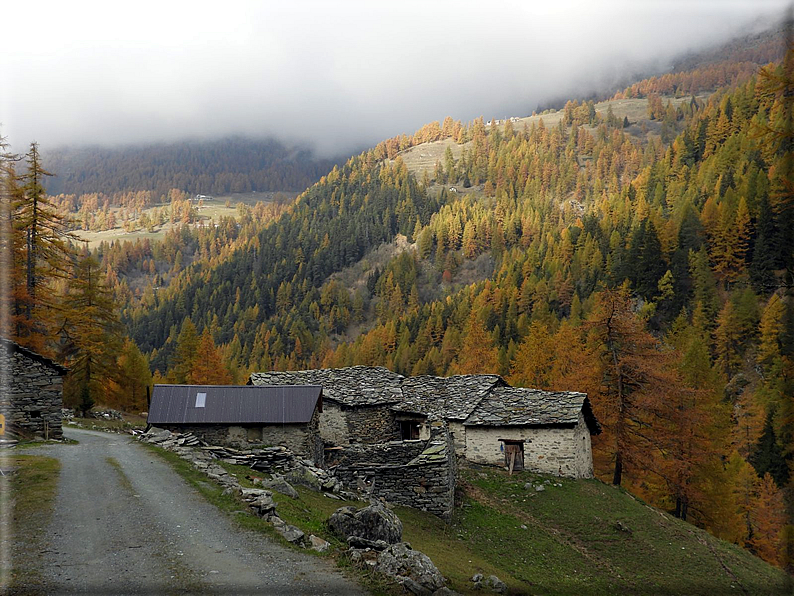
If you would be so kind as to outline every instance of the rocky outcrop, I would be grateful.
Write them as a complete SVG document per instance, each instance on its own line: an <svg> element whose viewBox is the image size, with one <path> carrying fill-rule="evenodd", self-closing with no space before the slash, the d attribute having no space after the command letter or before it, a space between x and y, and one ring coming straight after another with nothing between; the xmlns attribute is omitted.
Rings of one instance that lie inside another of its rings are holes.
<svg viewBox="0 0 794 596"><path fill-rule="evenodd" d="M396 515L379 502L374 502L369 506L359 509L350 506L337 509L328 521L328 525L332 532L350 545L348 556L353 564L374 570L385 575L398 582L408 591L419 596L454 594L444 586L445 579L427 555L411 548L410 544L402 541L402 523Z"/></svg>
<svg viewBox="0 0 794 596"><path fill-rule="evenodd" d="M444 587L445 579L427 555L412 549L408 543L401 542L392 545L378 555L375 570L393 578L402 583L405 588L418 595L430 594Z"/></svg>
<svg viewBox="0 0 794 596"><path fill-rule="evenodd" d="M382 541L387 545L399 542L402 538L402 523L396 515L381 504L376 502L367 507L359 509L349 506L340 508L328 519L328 525L331 531L346 542L351 538L364 540L373 542Z"/></svg>

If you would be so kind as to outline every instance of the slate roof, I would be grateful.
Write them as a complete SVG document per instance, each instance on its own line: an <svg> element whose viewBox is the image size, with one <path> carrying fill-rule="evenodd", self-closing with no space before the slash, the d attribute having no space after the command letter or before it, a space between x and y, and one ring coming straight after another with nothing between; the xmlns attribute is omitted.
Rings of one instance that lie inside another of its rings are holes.
<svg viewBox="0 0 794 596"><path fill-rule="evenodd" d="M481 401L464 423L467 426L494 426L575 425L578 421L579 413L582 412L592 434L600 434L601 428L593 414L586 394L575 392L557 392L501 386L495 388L486 398Z"/></svg>
<svg viewBox="0 0 794 596"><path fill-rule="evenodd" d="M65 376L69 371L69 369L48 358L37 353L11 340L4 338L0 338L0 343L7 352L8 353L17 352L54 370L59 373L60 376Z"/></svg>
<svg viewBox="0 0 794 596"><path fill-rule="evenodd" d="M185 424L228 423L295 424L308 423L321 401L323 389L319 386L298 385L284 386L215 386L193 385L159 385L154 386L147 422L151 424ZM196 407L198 393L205 393L204 407Z"/></svg>
<svg viewBox="0 0 794 596"><path fill-rule="evenodd" d="M403 398L400 386L405 377L383 367L354 366L345 368L297 371L252 373L248 384L255 385L278 385L309 384L323 386L323 398L349 406L385 405L400 402Z"/></svg>
<svg viewBox="0 0 794 596"><path fill-rule="evenodd" d="M507 384L499 375L460 375L449 377L422 375L405 378L401 386L404 399L392 408L395 412L415 413L452 420L462 421L468 418L483 398L495 387Z"/></svg>

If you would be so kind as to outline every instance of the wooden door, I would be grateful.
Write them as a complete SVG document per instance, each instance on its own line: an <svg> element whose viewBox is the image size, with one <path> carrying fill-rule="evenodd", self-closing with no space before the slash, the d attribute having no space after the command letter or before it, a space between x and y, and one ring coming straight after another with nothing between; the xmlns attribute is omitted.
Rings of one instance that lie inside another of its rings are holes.
<svg viewBox="0 0 794 596"><path fill-rule="evenodd" d="M524 446L523 441L505 441L505 451L505 464L511 475L513 471L524 471Z"/></svg>

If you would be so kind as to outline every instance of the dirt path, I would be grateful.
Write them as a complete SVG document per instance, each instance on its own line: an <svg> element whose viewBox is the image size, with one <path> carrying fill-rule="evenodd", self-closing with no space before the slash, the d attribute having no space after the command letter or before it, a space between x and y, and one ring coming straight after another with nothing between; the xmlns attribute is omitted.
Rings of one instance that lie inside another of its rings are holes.
<svg viewBox="0 0 794 596"><path fill-rule="evenodd" d="M341 594L362 595L366 593L324 561L283 547L262 536L240 529L179 477L168 465L126 436L66 428L65 435L79 441L79 445L57 445L36 449L37 454L57 457L62 464L54 512L45 547L43 573L47 594Z"/></svg>

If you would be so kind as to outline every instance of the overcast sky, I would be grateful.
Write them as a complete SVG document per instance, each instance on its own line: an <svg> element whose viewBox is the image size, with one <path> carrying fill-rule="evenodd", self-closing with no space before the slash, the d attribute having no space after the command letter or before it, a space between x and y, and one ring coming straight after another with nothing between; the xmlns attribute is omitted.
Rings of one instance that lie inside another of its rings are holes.
<svg viewBox="0 0 794 596"><path fill-rule="evenodd" d="M527 114L551 99L586 93L652 64L667 65L679 53L746 32L761 19L779 18L792 0L539 1L507 2L426 1L375 2L287 1L281 2L201 1L12 2L3 4L0 62L0 130L17 148L37 139L45 148L66 144L118 144L243 134L254 137L272 136L310 142L325 152L357 149L449 115L462 120Z"/></svg>

